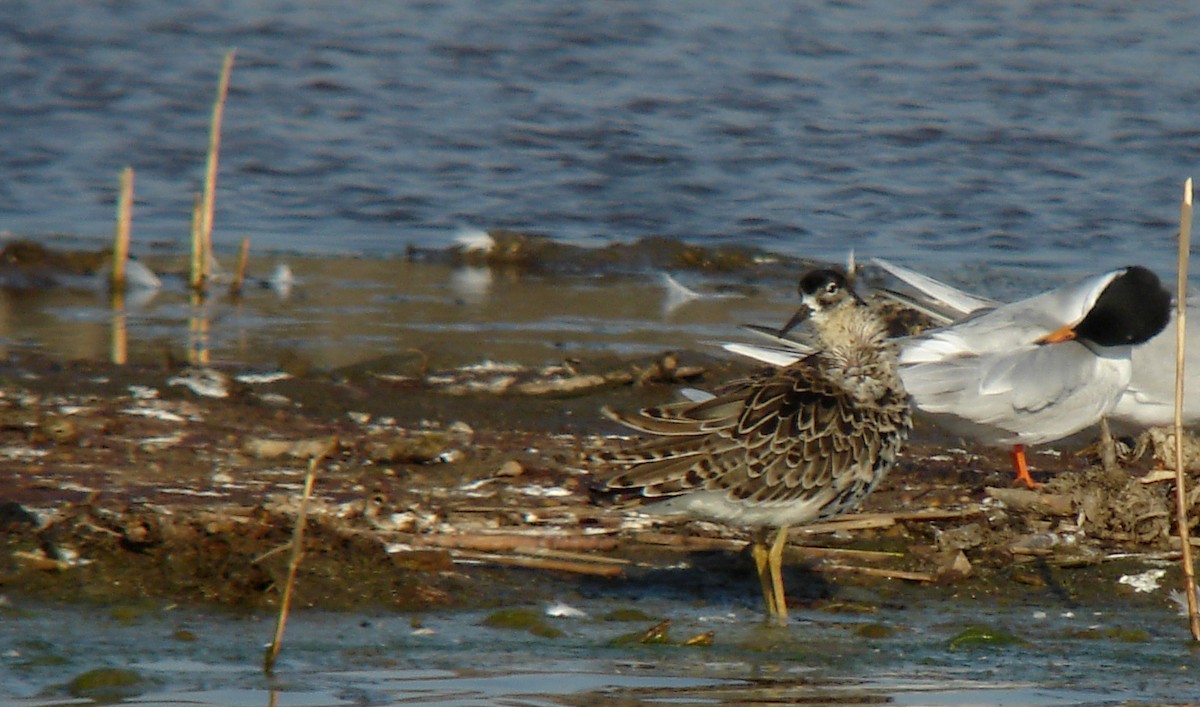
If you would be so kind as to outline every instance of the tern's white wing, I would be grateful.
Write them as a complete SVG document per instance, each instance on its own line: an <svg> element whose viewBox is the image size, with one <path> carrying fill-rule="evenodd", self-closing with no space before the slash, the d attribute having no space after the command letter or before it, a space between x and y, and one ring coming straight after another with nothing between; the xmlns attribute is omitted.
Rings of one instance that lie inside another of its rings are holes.
<svg viewBox="0 0 1200 707"><path fill-rule="evenodd" d="M1063 438L1088 427L1112 408L1118 395L1128 382L1131 369L1127 353L1109 352L1101 356L1076 341L1046 346L1027 346L1016 350L979 356L961 356L901 366L901 377L917 408L936 417L948 427L993 444L1035 444Z"/></svg>
<svg viewBox="0 0 1200 707"><path fill-rule="evenodd" d="M971 294L915 271L879 258L873 258L872 262L898 279L921 292L958 319L978 310L996 308L1000 303L994 300Z"/></svg>
<svg viewBox="0 0 1200 707"><path fill-rule="evenodd" d="M1128 426L1138 430L1151 426L1171 425L1174 421L1176 336L1176 317L1173 310L1170 321L1164 330L1144 344L1134 347L1132 357L1133 370L1129 386L1118 400L1110 415L1113 422L1122 427ZM1200 324L1190 324L1185 335L1186 353L1183 415L1185 424L1193 425L1200 421ZM1188 323L1200 321L1200 311L1195 304L1188 302Z"/></svg>
<svg viewBox="0 0 1200 707"><path fill-rule="evenodd" d="M1090 347L1075 341L1041 345L1036 342L1065 326L1079 324L1111 281L1124 271L1117 270L1086 278L1021 301L978 312L955 324L916 337L903 344L900 357L902 378L918 410L936 416L943 425L993 444L1035 444L1057 440L1089 427L1110 411L1131 377L1131 347Z"/></svg>
<svg viewBox="0 0 1200 707"><path fill-rule="evenodd" d="M747 358L778 367L783 367L793 364L805 355L798 350L789 348L772 347L734 342L721 343L721 347L727 351Z"/></svg>
<svg viewBox="0 0 1200 707"><path fill-rule="evenodd" d="M903 346L900 363L934 362L957 356L1002 354L1018 350L1065 326L1078 323L1092 307L1106 286L1124 271L1116 270L1082 279L1036 296L977 313L952 325L915 337Z"/></svg>

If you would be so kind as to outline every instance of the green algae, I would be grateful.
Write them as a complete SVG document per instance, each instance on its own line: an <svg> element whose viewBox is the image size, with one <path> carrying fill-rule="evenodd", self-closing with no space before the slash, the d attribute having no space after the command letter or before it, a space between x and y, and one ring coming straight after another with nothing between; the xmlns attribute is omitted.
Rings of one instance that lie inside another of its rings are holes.
<svg viewBox="0 0 1200 707"><path fill-rule="evenodd" d="M525 631L533 635L545 638L557 638L563 635L562 631L548 624L538 612L530 609L502 609L492 613L483 620L482 625L493 628Z"/></svg>
<svg viewBox="0 0 1200 707"><path fill-rule="evenodd" d="M968 627L949 640L949 648L954 649L984 647L992 647L1027 644L1025 640L998 628L982 625L977 625Z"/></svg>
<svg viewBox="0 0 1200 707"><path fill-rule="evenodd" d="M655 618L636 608L621 608L609 612L601 616L599 620L611 622L643 622L654 621Z"/></svg>
<svg viewBox="0 0 1200 707"><path fill-rule="evenodd" d="M1095 640L1109 640L1124 643L1137 643L1148 642L1153 638L1148 630L1137 628L1125 628L1116 627L1107 629L1091 628L1068 632L1067 637L1072 639Z"/></svg>
<svg viewBox="0 0 1200 707"><path fill-rule="evenodd" d="M74 677L66 686L66 692L75 697L88 698L100 701L114 701L127 698L139 694L146 681L137 672L116 668L98 668Z"/></svg>
<svg viewBox="0 0 1200 707"><path fill-rule="evenodd" d="M870 623L857 626L854 631L856 635L864 638L877 639L887 638L893 636L896 632L895 628L882 623Z"/></svg>

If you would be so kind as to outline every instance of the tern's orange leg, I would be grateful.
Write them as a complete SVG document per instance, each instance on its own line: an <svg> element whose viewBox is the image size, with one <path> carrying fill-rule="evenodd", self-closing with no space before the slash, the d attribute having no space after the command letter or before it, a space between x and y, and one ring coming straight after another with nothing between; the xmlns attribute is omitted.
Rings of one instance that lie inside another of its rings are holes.
<svg viewBox="0 0 1200 707"><path fill-rule="evenodd" d="M1036 489L1042 486L1033 480L1029 472L1025 454L1025 447L1019 443L1012 446L1011 455L1012 462L1016 475L1015 482L1019 482L1024 483L1029 489Z"/></svg>

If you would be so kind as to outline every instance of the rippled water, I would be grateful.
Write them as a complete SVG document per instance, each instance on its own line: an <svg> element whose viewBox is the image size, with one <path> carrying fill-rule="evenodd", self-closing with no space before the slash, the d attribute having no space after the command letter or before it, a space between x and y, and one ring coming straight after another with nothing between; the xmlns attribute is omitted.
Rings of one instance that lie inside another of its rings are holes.
<svg viewBox="0 0 1200 707"><path fill-rule="evenodd" d="M754 1L695 4L643 0L605 3L499 2L312 3L236 0L220 4L8 2L0 27L0 229L21 233L109 234L118 171L128 163L138 169L135 238L182 245L201 176L210 107L222 53L239 49L225 124L216 226L218 243L228 248L249 233L259 249L395 254L410 244L446 244L460 225L517 227L584 244L657 234L708 242L754 243L787 253L841 259L848 245L865 254L888 256L1004 294L1001 279L1031 277L1029 269L1081 271L1135 260L1169 270L1182 181L1200 165L1200 90L1195 81L1200 4L1181 0L1147 4L971 1L917 3L841 0L802 4Z"/></svg>
<svg viewBox="0 0 1200 707"><path fill-rule="evenodd" d="M122 323L138 358L189 341L188 319L207 318L216 359L259 362L292 347L330 367L434 341L468 356L501 357L535 348L544 361L576 346L657 350L725 337L741 321L779 321L793 304L783 288L737 300L703 300L664 314L661 288L654 281L563 282L496 271L400 265L387 259L411 245L445 246L461 226L517 228L585 245L661 234L709 244L751 244L794 255L841 260L847 251L890 257L997 297L1030 292L1049 274L1088 271L1133 261L1170 271L1181 183L1200 165L1200 88L1195 79L1200 4L1184 1L1075 3L990 0L676 3L659 1L311 3L239 0L206 2L5 2L0 38L0 232L108 238L118 171L127 164L136 168L135 251L182 251L202 173L211 101L223 52L239 49L225 122L216 225L217 245L227 250L248 234L257 252L366 253L370 260L291 261L300 281L289 299L256 290L240 304L216 298L197 313L178 284L117 318L93 291L7 293L0 300L0 343L5 353L27 341L70 356L105 357ZM899 629L872 646L844 622L824 615L802 617L777 652L757 648L751 612L720 620L716 650L688 653L607 647L614 629L582 621L555 643L480 631L478 615L429 615L433 635L414 634L408 617L302 616L294 619L278 681L256 671L270 622L175 611L122 627L83 607L6 615L0 653L0 698L34 704L69 702L59 685L94 666L128 666L151 679L141 703L354 704L397 702L546 704L635 691L647 700L736 703L747 680L776 676L790 683L792 700L827 694L905 703L1061 704L1200 699L1180 628L1164 610L1069 615L1070 608L987 607L987 617L1036 640L1033 647L966 654L946 648L949 637L981 614L978 606L949 603L881 618ZM686 630L706 630L708 610L682 604L660 607ZM1115 625L1147 628L1146 640L1130 644L1079 636ZM197 634L195 642L171 637L181 627Z"/></svg>
<svg viewBox="0 0 1200 707"><path fill-rule="evenodd" d="M610 597L571 601L586 617L545 619L561 636L547 639L520 630L485 628L486 612L430 613L418 618L390 615L341 615L309 611L292 613L274 677L261 673L262 650L273 630L273 616L244 616L151 606L71 612L33 605L8 608L0 643L0 701L16 705L90 704L98 695L69 687L76 678L97 669L132 671L138 682L108 696L130 704L263 705L405 704L409 705L778 704L1023 705L1192 704L1200 698L1183 622L1156 608L1011 605L987 607L987 626L1021 639L1016 643L969 646L954 641L970 626L980 625L980 606L919 601L863 615L801 611L787 629L765 628L755 607L642 598L636 605L649 615L672 618L668 645L644 645L622 638L645 631L653 621L612 622L601 617L630 603ZM683 647L679 641L711 630L712 647Z"/></svg>

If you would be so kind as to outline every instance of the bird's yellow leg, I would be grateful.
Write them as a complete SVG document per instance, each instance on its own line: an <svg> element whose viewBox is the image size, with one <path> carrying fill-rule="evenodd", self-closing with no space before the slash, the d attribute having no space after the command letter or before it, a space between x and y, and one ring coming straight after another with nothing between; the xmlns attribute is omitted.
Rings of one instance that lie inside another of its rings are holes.
<svg viewBox="0 0 1200 707"><path fill-rule="evenodd" d="M753 536L751 549L757 573L759 578L765 604L769 618L774 618L775 602L773 595L773 586L769 572L769 551L762 535L757 530Z"/></svg>
<svg viewBox="0 0 1200 707"><path fill-rule="evenodd" d="M768 561L771 577L774 605L773 617L778 624L783 625L787 624L787 617L788 613L783 585L782 570L782 555L788 539L788 527L784 526L779 529L768 554Z"/></svg>

